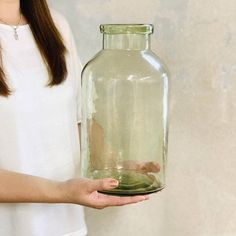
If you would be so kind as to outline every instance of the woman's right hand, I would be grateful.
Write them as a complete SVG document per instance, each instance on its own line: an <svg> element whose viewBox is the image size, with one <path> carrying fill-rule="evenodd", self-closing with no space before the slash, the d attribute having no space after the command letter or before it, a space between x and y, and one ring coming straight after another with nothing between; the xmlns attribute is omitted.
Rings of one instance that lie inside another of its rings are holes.
<svg viewBox="0 0 236 236"><path fill-rule="evenodd" d="M81 178L76 179L72 179L59 184L59 187L62 193L64 199L63 202L72 203L94 208L98 209L102 209L106 207L115 206L120 206L135 203L149 199L149 195L135 196L121 197L108 195L100 193L97 191L109 190L114 188L118 186L118 181L110 178L93 180Z"/></svg>

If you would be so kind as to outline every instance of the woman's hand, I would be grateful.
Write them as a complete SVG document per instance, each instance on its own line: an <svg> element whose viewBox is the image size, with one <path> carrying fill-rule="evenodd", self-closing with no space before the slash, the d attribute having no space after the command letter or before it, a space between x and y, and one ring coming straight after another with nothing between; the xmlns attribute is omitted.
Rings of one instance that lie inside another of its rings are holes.
<svg viewBox="0 0 236 236"><path fill-rule="evenodd" d="M93 180L88 179L84 179L75 179L69 180L58 185L59 186L64 195L64 201L68 203L73 203L82 205L98 209L102 209L106 207L113 206L120 206L135 203L149 199L148 195L137 196L127 197L120 197L103 194L97 191L109 190L114 188L118 186L118 181L110 178Z"/></svg>

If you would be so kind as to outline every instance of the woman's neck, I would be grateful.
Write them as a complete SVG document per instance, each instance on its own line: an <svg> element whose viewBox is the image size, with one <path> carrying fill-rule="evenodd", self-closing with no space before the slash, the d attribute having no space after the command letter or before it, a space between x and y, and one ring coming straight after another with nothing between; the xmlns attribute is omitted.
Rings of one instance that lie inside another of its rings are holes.
<svg viewBox="0 0 236 236"><path fill-rule="evenodd" d="M20 0L0 0L0 17L1 21L4 21L5 23L14 25L18 23L21 14L20 9Z"/></svg>

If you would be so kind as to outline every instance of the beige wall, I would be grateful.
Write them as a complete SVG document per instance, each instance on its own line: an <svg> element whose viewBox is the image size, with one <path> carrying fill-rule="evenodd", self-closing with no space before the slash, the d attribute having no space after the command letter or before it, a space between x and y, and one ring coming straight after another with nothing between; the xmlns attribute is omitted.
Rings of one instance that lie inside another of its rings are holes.
<svg viewBox="0 0 236 236"><path fill-rule="evenodd" d="M51 0L52 5L66 16L72 26L77 42L79 54L84 63L101 48L101 36L98 30L99 23L153 23L157 29L152 39L154 51L166 62L172 74L171 82L172 86L171 96L169 154L167 188L162 192L152 197L150 201L136 205L110 209L99 211L86 208L86 216L89 229L89 236L126 236L130 235L141 236L236 236L236 230L236 0L126 0Z"/></svg>

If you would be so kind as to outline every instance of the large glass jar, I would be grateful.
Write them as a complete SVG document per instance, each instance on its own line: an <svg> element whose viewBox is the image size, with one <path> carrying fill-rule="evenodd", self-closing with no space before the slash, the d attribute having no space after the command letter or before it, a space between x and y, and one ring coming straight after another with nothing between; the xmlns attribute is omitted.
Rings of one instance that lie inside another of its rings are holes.
<svg viewBox="0 0 236 236"><path fill-rule="evenodd" d="M103 192L110 194L119 195L131 195L152 193L163 189L165 184L166 157L167 153L168 111L168 88L169 86L167 70L161 61L150 49L150 36L153 32L153 25L145 25L139 24L125 25L101 25L100 29L103 34L103 48L85 67L82 74L83 105L82 112L83 116L82 121L82 170L85 177L94 179L111 177L119 180L119 186L112 190Z"/></svg>

